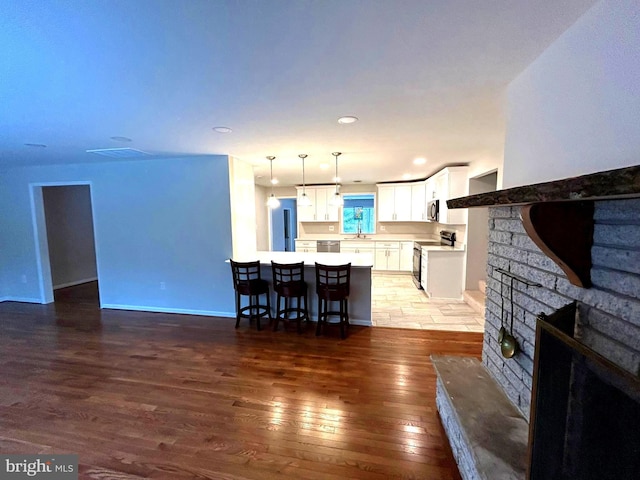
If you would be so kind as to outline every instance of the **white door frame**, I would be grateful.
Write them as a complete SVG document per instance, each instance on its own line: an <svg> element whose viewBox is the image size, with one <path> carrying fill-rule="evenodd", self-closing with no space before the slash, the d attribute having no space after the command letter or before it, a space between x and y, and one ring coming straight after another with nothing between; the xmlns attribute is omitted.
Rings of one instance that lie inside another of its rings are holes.
<svg viewBox="0 0 640 480"><path fill-rule="evenodd" d="M42 187L69 186L85 185L89 186L95 251L96 253L96 268L99 286L100 282L100 261L99 250L96 231L93 189L93 183L90 181L67 181L63 182L39 182L29 183L30 198L32 217L32 224L34 233L38 278L40 293L40 303L45 304L54 302L53 288L49 252ZM102 298L100 295L100 303L102 307Z"/></svg>

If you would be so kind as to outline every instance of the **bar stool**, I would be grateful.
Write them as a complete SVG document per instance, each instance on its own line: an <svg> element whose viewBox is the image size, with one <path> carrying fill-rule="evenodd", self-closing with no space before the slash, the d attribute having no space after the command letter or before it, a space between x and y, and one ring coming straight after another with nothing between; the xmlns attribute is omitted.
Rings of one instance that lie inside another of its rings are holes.
<svg viewBox="0 0 640 480"><path fill-rule="evenodd" d="M304 262L288 264L280 264L272 261L273 283L273 288L277 295L276 300L276 309L275 324L273 330L276 331L280 320L287 322L295 321L297 324L297 329L298 333L302 333L301 324L304 320L308 321L309 317L307 307L308 303L307 284L304 280ZM296 307L291 305L293 299L296 299ZM284 308L281 308L281 299L284 299Z"/></svg>
<svg viewBox="0 0 640 480"><path fill-rule="evenodd" d="M236 309L236 323L235 328L238 328L241 318L256 319L257 326L257 330L261 331L260 318L266 316L272 321L268 281L261 279L260 265L259 261L247 262L236 262L230 259L235 293ZM249 304L241 309L241 295L249 296ZM266 305L259 304L259 295L266 295Z"/></svg>
<svg viewBox="0 0 640 480"><path fill-rule="evenodd" d="M319 300L318 311L318 322L316 330L316 335L320 335L323 326L327 321L329 316L338 316L340 325L341 339L346 337L345 329L349 327L348 302L348 298L350 291L350 275L351 263L343 265L333 266L323 265L316 262L315 266L316 280L316 291ZM339 309L331 311L329 302L335 302L339 302Z"/></svg>

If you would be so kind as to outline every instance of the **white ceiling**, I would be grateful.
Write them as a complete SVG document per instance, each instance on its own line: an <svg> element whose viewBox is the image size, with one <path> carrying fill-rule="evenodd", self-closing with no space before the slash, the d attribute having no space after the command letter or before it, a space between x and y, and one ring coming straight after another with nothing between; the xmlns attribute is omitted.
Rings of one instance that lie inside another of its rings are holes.
<svg viewBox="0 0 640 480"><path fill-rule="evenodd" d="M230 154L254 164L258 183L268 183L268 155L275 155L274 174L283 186L301 183L300 153L307 153L307 183L331 182L333 175L332 151L341 151L340 173L343 183L401 180L404 173L420 179L446 164L502 158L504 138L504 109L506 85L593 4L594 0L172 0L25 0L0 2L0 166L105 161L87 149L132 147L161 157L171 155ZM355 114L361 121L351 125L338 125L337 117ZM211 130L216 126L230 126L234 132L222 135ZM428 159L423 166L412 165L416 156ZM112 136L130 137L130 143L113 141ZM45 144L46 148L28 147L24 143ZM320 163L330 163L329 170L320 170Z"/></svg>

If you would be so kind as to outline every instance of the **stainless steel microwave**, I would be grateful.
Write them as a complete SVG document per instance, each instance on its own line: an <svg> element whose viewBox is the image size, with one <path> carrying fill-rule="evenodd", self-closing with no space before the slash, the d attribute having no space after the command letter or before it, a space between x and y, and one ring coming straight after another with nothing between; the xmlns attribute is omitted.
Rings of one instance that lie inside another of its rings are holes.
<svg viewBox="0 0 640 480"><path fill-rule="evenodd" d="M434 201L429 201L427 204L427 220L437 222L439 219L439 200L432 200Z"/></svg>

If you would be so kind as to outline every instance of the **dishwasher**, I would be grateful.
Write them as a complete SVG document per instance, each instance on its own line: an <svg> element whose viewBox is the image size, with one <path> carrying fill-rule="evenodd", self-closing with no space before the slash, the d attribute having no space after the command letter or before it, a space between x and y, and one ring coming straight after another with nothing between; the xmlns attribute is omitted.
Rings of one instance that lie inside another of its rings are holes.
<svg viewBox="0 0 640 480"><path fill-rule="evenodd" d="M317 240L317 252L323 252L340 253L340 241L322 240Z"/></svg>

